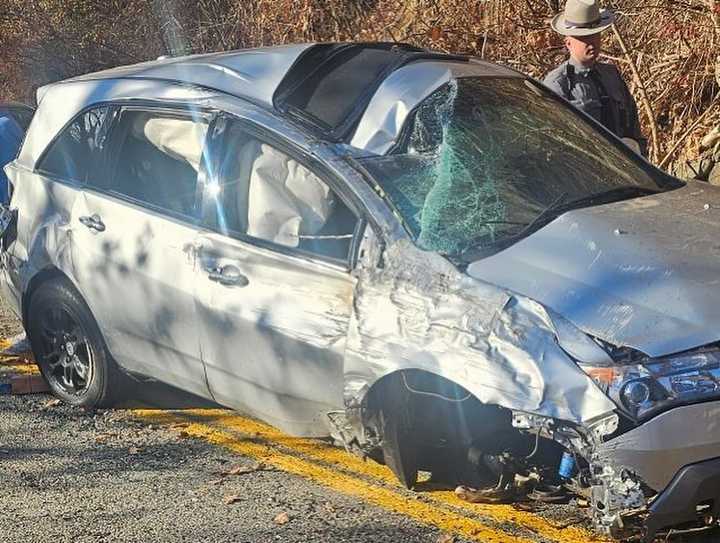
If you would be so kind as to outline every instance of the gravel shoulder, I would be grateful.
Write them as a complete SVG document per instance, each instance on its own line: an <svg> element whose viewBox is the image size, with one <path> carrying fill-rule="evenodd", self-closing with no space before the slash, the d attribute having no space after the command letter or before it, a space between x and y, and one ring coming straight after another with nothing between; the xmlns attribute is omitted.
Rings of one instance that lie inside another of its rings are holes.
<svg viewBox="0 0 720 543"><path fill-rule="evenodd" d="M218 542L323 541L363 542L436 542L440 533L436 529L416 524L405 517L369 506L298 477L283 472L259 471L228 478L218 485L218 474L238 465L252 466L255 462L198 440L180 438L180 433L134 420L126 410L110 410L93 413L57 404L48 396L0 396L0 532L5 543L44 542L162 541L167 542L206 541ZM289 520L285 525L274 522L280 513L287 513ZM225 504L226 496L235 496L235 503Z"/></svg>
<svg viewBox="0 0 720 543"><path fill-rule="evenodd" d="M256 462L197 439L183 439L180 432L139 421L129 411L121 409L90 412L60 404L49 395L0 396L0 540L4 543L84 543L153 541L171 542L362 542L436 542L440 534L438 530L363 503L291 474L275 471L258 471L224 479L218 484L219 474L240 465L251 466ZM127 407L209 407L201 402L155 383L137 384L136 397ZM23 331L15 315L0 300L0 337L9 338ZM285 512L289 521L280 525L275 519ZM226 504L226 497L234 496L234 503Z"/></svg>

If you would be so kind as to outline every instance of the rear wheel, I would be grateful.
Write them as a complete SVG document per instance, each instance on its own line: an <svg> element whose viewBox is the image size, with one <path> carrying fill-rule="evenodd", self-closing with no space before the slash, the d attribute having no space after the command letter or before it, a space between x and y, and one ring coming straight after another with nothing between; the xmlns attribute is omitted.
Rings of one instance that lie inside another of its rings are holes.
<svg viewBox="0 0 720 543"><path fill-rule="evenodd" d="M66 279L53 279L41 285L32 295L28 315L28 334L34 354L42 373L54 394L66 402L78 406L91 408L108 406L111 401L111 386L116 374L116 368L106 349L99 329L87 305L71 284Z"/></svg>

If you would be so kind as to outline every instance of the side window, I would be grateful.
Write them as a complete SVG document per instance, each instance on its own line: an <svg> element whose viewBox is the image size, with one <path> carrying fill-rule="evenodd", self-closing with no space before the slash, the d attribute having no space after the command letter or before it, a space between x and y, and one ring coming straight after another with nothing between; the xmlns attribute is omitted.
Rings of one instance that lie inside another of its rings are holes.
<svg viewBox="0 0 720 543"><path fill-rule="evenodd" d="M115 165L106 190L173 213L189 216L195 216L197 180L208 124L206 120L177 115L133 110L123 110L114 129L116 152Z"/></svg>
<svg viewBox="0 0 720 543"><path fill-rule="evenodd" d="M105 135L106 122L110 108L106 106L101 106L87 111L79 115L55 140L38 167L40 171L51 176L83 183L87 182L96 168L100 164L101 152L105 144Z"/></svg>
<svg viewBox="0 0 720 543"><path fill-rule="evenodd" d="M232 125L229 130L228 145L224 148L219 172L221 181L218 190L211 191L216 199L215 227L230 235L234 232L322 257L345 261L349 259L352 242L358 218L339 196L315 173L306 166L276 147L248 134L239 125Z"/></svg>

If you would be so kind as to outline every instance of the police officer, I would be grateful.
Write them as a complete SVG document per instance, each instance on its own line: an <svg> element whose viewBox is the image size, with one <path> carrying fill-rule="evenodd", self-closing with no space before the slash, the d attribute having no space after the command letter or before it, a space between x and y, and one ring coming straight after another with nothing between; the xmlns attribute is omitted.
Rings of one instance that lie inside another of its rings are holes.
<svg viewBox="0 0 720 543"><path fill-rule="evenodd" d="M564 12L557 15L552 21L551 25L554 30L565 37L565 45L571 56L547 75L544 81L545 85L597 120L623 140L631 147L646 156L647 152L647 141L641 133L636 103L616 67L611 64L597 62L601 51L601 33L614 23L614 14L606 9L600 9L597 0L567 0Z"/></svg>

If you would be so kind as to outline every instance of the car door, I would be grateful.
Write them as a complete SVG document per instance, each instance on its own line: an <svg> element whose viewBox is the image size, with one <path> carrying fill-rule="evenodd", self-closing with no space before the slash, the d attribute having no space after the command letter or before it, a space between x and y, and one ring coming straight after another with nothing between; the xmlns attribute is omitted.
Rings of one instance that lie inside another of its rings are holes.
<svg viewBox="0 0 720 543"><path fill-rule="evenodd" d="M228 124L221 144L216 146L218 178L209 186L205 220L209 231L200 237L197 251L199 267L198 312L200 319L202 355L211 392L218 402L250 413L296 435L327 435L326 412L343 408L343 358L354 287L349 271L357 237L364 226L348 200L331 186L326 175L294 152L252 130L243 122L237 121Z"/></svg>
<svg viewBox="0 0 720 543"><path fill-rule="evenodd" d="M112 151L104 169L89 177L72 211L74 260L78 281L103 328L109 349L116 360L127 369L147 375L197 394L208 395L201 357L195 307L196 270L193 250L198 234L198 173L209 121L206 115L182 110L135 107L123 107L118 110L111 130L109 147Z"/></svg>

